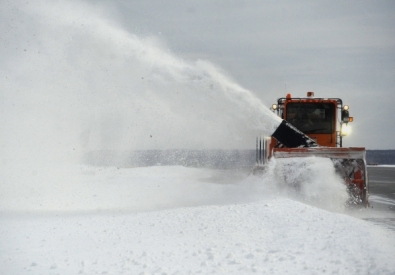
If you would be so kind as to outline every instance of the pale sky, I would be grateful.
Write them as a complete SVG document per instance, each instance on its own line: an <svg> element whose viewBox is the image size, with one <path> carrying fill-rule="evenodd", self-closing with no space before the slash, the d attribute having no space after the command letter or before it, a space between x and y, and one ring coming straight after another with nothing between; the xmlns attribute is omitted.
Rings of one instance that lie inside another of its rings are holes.
<svg viewBox="0 0 395 275"><path fill-rule="evenodd" d="M105 133L111 135L114 143L128 143L138 127L147 147L155 144L150 134L167 144L164 135L168 132L173 133L168 139L179 145L174 138L189 132L198 144L206 138L198 136L212 120L211 127L228 138L227 130L233 130L234 141L238 139L238 122L253 114L246 109L229 110L226 104L220 105L228 114L220 124L217 115L218 107L207 101L195 105L195 117L189 117L193 103L189 95L202 88L183 83L188 70L174 79L172 84L161 92L162 83L157 78L155 99L165 107L159 110L148 97L131 100L138 89L142 95L151 88L144 83L140 70L151 69L151 77L155 78L155 71L147 65L129 65L140 62L129 52L150 47L156 61L166 55L162 77L187 64L195 64L192 70L210 70L216 74L208 63L218 66L232 81L224 81L234 88L234 96L244 92L238 85L250 91L268 107L289 92L296 97L305 96L307 91L314 91L317 97L338 97L350 106L350 115L354 117L351 135L343 139L343 145L371 149L395 149L395 124L392 119L395 99L395 1L257 1L196 1L176 0L172 1L132 0L69 0L28 2L20 1L4 1L0 8L0 27L2 51L0 55L1 93L3 137L10 148L9 139L19 148L18 137L28 137L32 144L49 136L44 130L58 133L57 141L86 125L96 125L96 131L108 130L107 124L116 128ZM167 116L168 124L158 123L154 126L144 119L151 114L154 121ZM137 114L139 100L150 105L144 106L149 115ZM175 89L187 91L183 95L188 102L178 102L182 96L171 94ZM218 125L225 127L228 121L233 121L232 129L218 129ZM74 124L80 124L66 131L65 123ZM139 127L134 124L133 116L141 119ZM93 136L93 130L86 126L87 136ZM177 117L174 111L181 108L185 109ZM209 91L204 91L206 101L211 97ZM123 101L124 92L129 92L129 99ZM71 149L72 140L62 147ZM98 117L100 104L104 119ZM119 110L119 117L113 114L114 109ZM120 141L120 132L124 133L124 141ZM200 123L201 128L197 129L193 123ZM59 127L61 120L65 120L63 127ZM75 139L80 139L81 134L75 134ZM124 131L126 125L132 134ZM112 28L113 23L121 28ZM209 104L212 108L204 108Z"/></svg>
<svg viewBox="0 0 395 275"><path fill-rule="evenodd" d="M157 35L174 54L190 60L204 59L217 64L232 77L235 81L255 94L268 106L287 93L303 97L307 91L314 91L317 97L341 97L345 103L350 105L350 113L354 118L351 136L344 139L344 146L365 146L369 149L395 149L395 123L392 119L395 99L395 1L389 1L184 1L134 1L119 0L103 2L129 31L144 36Z"/></svg>

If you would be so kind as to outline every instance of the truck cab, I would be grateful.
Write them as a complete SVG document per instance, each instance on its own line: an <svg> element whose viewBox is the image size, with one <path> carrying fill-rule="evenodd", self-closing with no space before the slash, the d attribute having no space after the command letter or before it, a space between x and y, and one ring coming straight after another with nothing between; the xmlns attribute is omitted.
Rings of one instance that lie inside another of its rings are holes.
<svg viewBox="0 0 395 275"><path fill-rule="evenodd" d="M353 121L353 118L349 116L347 104L343 106L342 100L338 98L315 98L313 92L308 92L307 97L301 98L292 97L289 93L286 97L277 99L277 104L273 104L271 108L278 116L292 124L295 127L316 142L319 146L332 147L342 147L342 138L348 134L348 122Z"/></svg>

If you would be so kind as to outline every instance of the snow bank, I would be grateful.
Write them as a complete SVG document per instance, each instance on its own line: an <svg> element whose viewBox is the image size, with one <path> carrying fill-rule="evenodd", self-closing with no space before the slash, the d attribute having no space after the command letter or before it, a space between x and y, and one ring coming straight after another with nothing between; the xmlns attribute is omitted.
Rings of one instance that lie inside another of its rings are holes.
<svg viewBox="0 0 395 275"><path fill-rule="evenodd" d="M1 212L0 241L0 273L5 274L187 274L209 273L230 274L284 274L389 274L395 272L395 264L392 258L395 251L395 233L365 221L340 213L332 212L296 201L268 187L264 178L249 176L244 172L188 168L184 167L154 167L127 169L84 167L81 171L83 180L76 185L81 193L60 193L41 207L32 202L25 212L20 208Z"/></svg>
<svg viewBox="0 0 395 275"><path fill-rule="evenodd" d="M245 200L244 193L248 199L255 195L239 185L229 185L247 176L247 172L243 173L238 171L189 168L178 166L161 166L145 167L129 169L125 168L107 167L74 166L55 169L52 173L48 171L38 171L34 176L30 174L30 181L25 177L14 177L13 184L3 185L0 194L0 209L13 212L30 211L47 213L59 211L64 212L109 211L128 211L135 212L153 210L159 210L165 208L199 205L225 203L240 199Z"/></svg>

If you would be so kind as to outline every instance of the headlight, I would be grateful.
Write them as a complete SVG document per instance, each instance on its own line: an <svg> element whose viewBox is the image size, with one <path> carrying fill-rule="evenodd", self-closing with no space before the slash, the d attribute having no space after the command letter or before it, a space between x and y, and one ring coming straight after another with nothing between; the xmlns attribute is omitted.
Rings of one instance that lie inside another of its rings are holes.
<svg viewBox="0 0 395 275"><path fill-rule="evenodd" d="M277 104L273 104L272 107L273 110L277 110L278 108Z"/></svg>
<svg viewBox="0 0 395 275"><path fill-rule="evenodd" d="M342 123L340 132L341 136L346 136L350 134L351 133L351 129L350 126L346 125L348 124L343 124Z"/></svg>
<svg viewBox="0 0 395 275"><path fill-rule="evenodd" d="M348 105L344 105L343 107L343 111L344 110L348 111L349 110L349 106Z"/></svg>

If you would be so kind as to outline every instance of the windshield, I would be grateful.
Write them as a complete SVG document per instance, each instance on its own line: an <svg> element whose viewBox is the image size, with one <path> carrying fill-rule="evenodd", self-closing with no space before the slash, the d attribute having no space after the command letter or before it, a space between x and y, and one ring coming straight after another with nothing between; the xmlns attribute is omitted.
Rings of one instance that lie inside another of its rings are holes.
<svg viewBox="0 0 395 275"><path fill-rule="evenodd" d="M286 120L292 124L300 130L305 133L317 133L330 134L334 132L335 126L335 105L331 103L288 103L286 109Z"/></svg>

